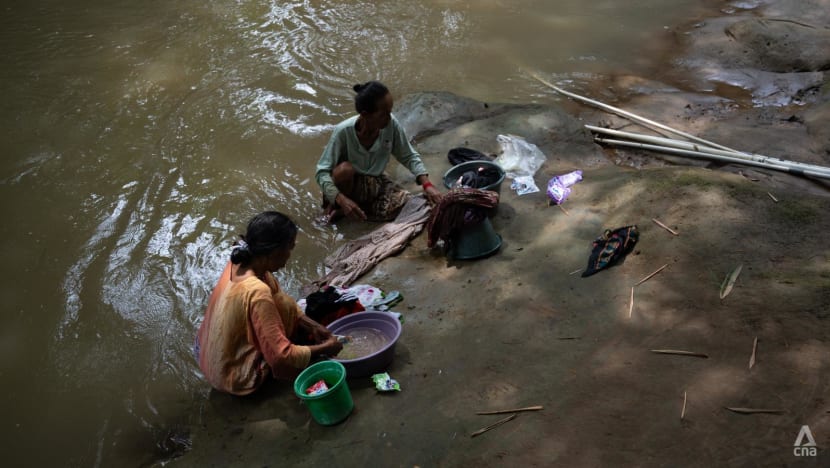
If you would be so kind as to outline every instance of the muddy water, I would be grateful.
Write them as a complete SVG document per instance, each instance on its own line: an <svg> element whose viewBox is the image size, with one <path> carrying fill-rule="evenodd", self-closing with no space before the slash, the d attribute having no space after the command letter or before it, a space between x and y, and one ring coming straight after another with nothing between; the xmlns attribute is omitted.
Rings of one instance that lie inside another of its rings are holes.
<svg viewBox="0 0 830 468"><path fill-rule="evenodd" d="M356 359L370 355L380 350L385 346L389 339L382 331L371 328L356 328L348 330L349 339L343 346L343 348L336 358L346 360Z"/></svg>
<svg viewBox="0 0 830 468"><path fill-rule="evenodd" d="M595 77L616 73L652 74L669 27L696 13L702 2L657 0L620 1L528 0L336 2L320 1L197 1L11 0L4 3L0 24L3 154L0 160L0 196L2 200L2 313L0 320L0 382L3 386L1 434L8 466L132 466L155 460L158 444L170 428L196 425L209 390L201 380L189 349L209 291L228 254L228 245L254 212L273 207L294 216L303 232L291 264L278 276L289 292L320 273L322 257L341 232L310 223L319 197L312 170L331 125L351 114L350 84L372 78L383 79L399 95L421 90L448 90L489 101L544 102L553 98L519 71L525 66L578 88L588 87Z"/></svg>

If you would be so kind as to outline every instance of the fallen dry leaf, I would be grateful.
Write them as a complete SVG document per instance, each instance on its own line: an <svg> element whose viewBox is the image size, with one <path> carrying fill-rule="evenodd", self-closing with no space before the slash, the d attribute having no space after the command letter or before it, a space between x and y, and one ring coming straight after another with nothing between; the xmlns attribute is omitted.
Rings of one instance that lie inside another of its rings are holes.
<svg viewBox="0 0 830 468"><path fill-rule="evenodd" d="M732 271L731 274L727 276L722 284L720 292L720 299L724 299L727 295L728 296L732 289L734 284L742 270L742 263Z"/></svg>

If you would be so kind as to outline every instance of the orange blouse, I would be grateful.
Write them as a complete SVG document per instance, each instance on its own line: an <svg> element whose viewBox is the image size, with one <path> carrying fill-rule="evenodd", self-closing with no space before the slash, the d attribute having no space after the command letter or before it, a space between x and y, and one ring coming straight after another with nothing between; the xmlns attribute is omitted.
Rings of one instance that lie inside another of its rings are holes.
<svg viewBox="0 0 830 468"><path fill-rule="evenodd" d="M264 279L253 277L242 279L231 279L232 265L229 261L211 296L198 335L199 365L208 382L217 390L238 395L250 394L262 385L270 372L275 378L291 379L309 364L311 353L309 347L294 345L288 337L292 336L303 313L295 301L281 290L272 274L266 274Z"/></svg>

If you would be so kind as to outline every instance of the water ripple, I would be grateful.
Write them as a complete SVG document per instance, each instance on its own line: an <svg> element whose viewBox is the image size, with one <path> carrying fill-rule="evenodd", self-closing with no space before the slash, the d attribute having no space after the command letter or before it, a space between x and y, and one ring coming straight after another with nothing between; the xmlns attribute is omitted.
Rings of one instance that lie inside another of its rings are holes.
<svg viewBox="0 0 830 468"><path fill-rule="evenodd" d="M110 213L102 219L92 235L82 247L80 256L76 263L69 269L63 283L63 288L65 296L65 312L58 329L57 336L58 340L62 340L68 327L76 323L82 305L81 296L83 289L86 271L92 263L99 255L99 246L104 245L106 240L115 234L116 224L127 205L127 194L122 194L110 209Z"/></svg>
<svg viewBox="0 0 830 468"><path fill-rule="evenodd" d="M80 445L70 457L78 465L118 466L144 457L138 438L176 419L199 421L193 400L201 404L208 389L191 354L192 341L213 287L228 258L230 246L251 215L269 208L285 212L298 223L301 235L291 262L277 277L285 290L296 296L301 285L325 273L322 258L344 237L358 236L366 226L339 228L311 221L319 209L320 192L313 180L314 163L334 123L353 112L351 84L375 78L387 81L399 93L441 88L476 97L526 100L534 91L541 100L549 92L522 78L513 65L521 58L550 69L560 47L577 59L551 78L575 89L598 78L588 72L608 66L595 47L572 47L575 41L590 44L603 28L594 27L591 34L575 34L581 24L562 14L562 2L535 2L544 12L527 13L529 2L371 1L293 0L240 0L233 2L114 2L87 0L81 5L13 0L0 22L0 83L7 91L0 122L7 130L8 157L0 166L0 182L13 198L37 193L46 208L28 215L71 224L65 229L56 229L47 251L60 257L58 305L46 319L51 332L47 369L29 370L38 387L71 395L68 399L47 394L55 409L54 421L83 422L76 434L66 435L59 423L54 431ZM551 31L567 27L574 41L559 40ZM81 412L65 402L92 400ZM44 398L40 393L30 402L39 408ZM575 12L586 6L573 1Z"/></svg>
<svg viewBox="0 0 830 468"><path fill-rule="evenodd" d="M235 99L238 103L237 112L242 120L252 116L269 125L278 131L283 129L300 136L315 136L332 129L333 124L307 124L308 120L314 116L307 113L309 109L325 115L335 115L329 109L312 101L287 97L274 92L259 88L260 89L243 89L235 93ZM251 128L246 134L252 134L255 129ZM296 108L293 112L289 111L290 106Z"/></svg>

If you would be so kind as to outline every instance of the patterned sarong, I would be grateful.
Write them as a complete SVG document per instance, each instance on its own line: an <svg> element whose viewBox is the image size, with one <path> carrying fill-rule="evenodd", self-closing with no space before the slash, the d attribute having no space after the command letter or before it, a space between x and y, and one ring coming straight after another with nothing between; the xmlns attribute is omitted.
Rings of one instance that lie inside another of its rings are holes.
<svg viewBox="0 0 830 468"><path fill-rule="evenodd" d="M372 176L360 174L355 174L353 184L353 192L349 197L363 210L369 221L389 221L394 219L409 199L411 194L393 181L384 174L377 176ZM328 208L329 202L323 196L323 208Z"/></svg>

